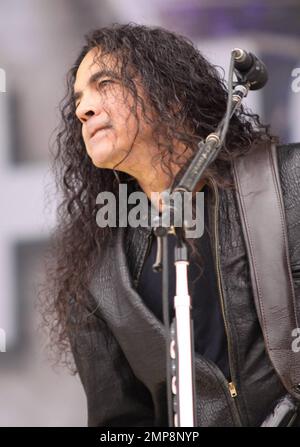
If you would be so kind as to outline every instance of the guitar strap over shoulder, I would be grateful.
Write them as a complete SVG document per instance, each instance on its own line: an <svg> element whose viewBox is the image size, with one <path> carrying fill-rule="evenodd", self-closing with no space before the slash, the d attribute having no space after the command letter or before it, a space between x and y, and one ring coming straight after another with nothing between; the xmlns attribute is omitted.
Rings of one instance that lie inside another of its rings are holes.
<svg viewBox="0 0 300 447"><path fill-rule="evenodd" d="M255 145L249 153L236 159L233 164L233 172L236 189L236 193L250 268L251 281L257 313L263 333L266 349L273 366L287 391L296 399L300 399L300 353L294 352L292 348L293 337L292 333L294 329L299 327L297 320L295 294L289 256L286 220L278 170L276 145L267 142Z"/></svg>

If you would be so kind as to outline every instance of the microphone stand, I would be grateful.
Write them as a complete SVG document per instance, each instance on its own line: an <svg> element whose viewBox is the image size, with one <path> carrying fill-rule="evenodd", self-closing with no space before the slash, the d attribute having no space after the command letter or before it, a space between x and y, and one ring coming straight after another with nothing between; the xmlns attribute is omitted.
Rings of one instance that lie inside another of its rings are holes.
<svg viewBox="0 0 300 447"><path fill-rule="evenodd" d="M179 213L182 217L182 207L178 207L175 200L164 207L160 218L156 222L157 226L154 231L158 239L158 249L156 261L152 269L158 271L162 269L163 277L163 311L166 330L167 358L167 390L169 426L182 427L192 427L196 425L195 397L193 327L191 317L191 299L188 292L188 253L185 241L187 226L182 218L183 226L179 227L175 226L174 222L178 222ZM185 173L175 188L171 191L171 198L173 193L179 193L182 199L181 203L184 203L184 192L193 192L207 167L215 160L223 144L230 119L248 93L250 86L247 82L235 83L234 91L229 85L227 112L215 132L208 135L205 142L201 141L198 145L199 149L190 163ZM168 304L169 300L168 285L168 234L174 234L177 239L174 255L176 272L176 294L174 298L175 316L170 327ZM170 194L168 190L162 193L162 198ZM230 65L233 67L233 54Z"/></svg>

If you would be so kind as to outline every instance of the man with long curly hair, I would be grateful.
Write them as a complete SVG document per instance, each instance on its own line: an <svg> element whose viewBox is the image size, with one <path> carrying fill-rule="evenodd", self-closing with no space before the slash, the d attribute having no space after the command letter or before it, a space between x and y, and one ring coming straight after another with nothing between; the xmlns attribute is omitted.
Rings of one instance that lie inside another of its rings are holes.
<svg viewBox="0 0 300 447"><path fill-rule="evenodd" d="M44 314L51 331L51 342L68 363L74 358L73 371L79 373L87 397L89 426L162 426L168 424L165 354L165 337L162 314L160 277L151 271L156 249L156 240L150 227L99 227L96 222L97 208L96 198L100 191L108 191L118 198L119 183L127 185L128 193L142 191L150 198L152 192L161 192L171 187L197 149L199 142L216 129L226 110L227 89L218 72L187 39L166 30L130 24L116 25L91 32L68 76L68 91L62 105L62 126L57 139L56 169L63 199L59 208L54 261L49 274ZM269 357L253 296L253 285L235 190L235 182L232 171L233 163L250 154L255 146L275 144L289 228L293 280L298 304L300 299L299 273L300 259L299 237L300 157L299 145L279 146L277 140L260 121L258 116L246 111L243 106L232 117L223 147L217 158L207 169L196 190L204 192L205 208L205 230L203 236L194 241L190 275L194 329L197 426L259 426L286 391ZM170 311L172 316L174 290L171 286L170 297ZM170 281L174 284L174 273L170 265Z"/></svg>

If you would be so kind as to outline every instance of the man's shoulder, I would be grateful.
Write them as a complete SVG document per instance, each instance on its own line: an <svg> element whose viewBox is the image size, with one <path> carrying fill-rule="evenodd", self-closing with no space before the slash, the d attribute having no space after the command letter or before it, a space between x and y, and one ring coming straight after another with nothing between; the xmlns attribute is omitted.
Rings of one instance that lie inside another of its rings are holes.
<svg viewBox="0 0 300 447"><path fill-rule="evenodd" d="M290 182L294 178L295 181L298 176L298 187L300 187L300 142L296 143L282 144L277 145L277 149L278 163L281 179L281 181L286 182L286 181Z"/></svg>
<svg viewBox="0 0 300 447"><path fill-rule="evenodd" d="M300 246L299 242L300 234L300 143L294 143L290 144L277 145L278 164L283 200L285 209L290 251L292 265L300 266Z"/></svg>
<svg viewBox="0 0 300 447"><path fill-rule="evenodd" d="M277 151L278 165L279 171L282 190L283 194L285 198L288 202L295 201L294 205L300 206L300 143L292 143L286 144L277 145Z"/></svg>
<svg viewBox="0 0 300 447"><path fill-rule="evenodd" d="M277 144L277 149L280 151L292 153L296 151L296 154L300 149L300 142L293 142L295 143Z"/></svg>

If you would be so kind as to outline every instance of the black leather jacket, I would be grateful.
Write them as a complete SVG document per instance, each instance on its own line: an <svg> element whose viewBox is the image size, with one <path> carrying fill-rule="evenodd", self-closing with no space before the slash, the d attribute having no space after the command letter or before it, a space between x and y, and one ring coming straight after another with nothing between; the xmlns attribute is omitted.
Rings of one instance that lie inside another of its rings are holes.
<svg viewBox="0 0 300 447"><path fill-rule="evenodd" d="M88 426L167 426L165 351L164 327L143 303L135 289L138 282L151 236L151 229L140 227L135 229L116 228L115 236L101 258L90 286L90 302L88 323L77 337L70 337L76 365L87 396L88 410ZM286 393L267 355L253 299L249 268L235 192L231 190L221 190L211 183L209 199L209 212L210 228L213 236L215 260L219 292L227 335L231 375L230 384L216 365L197 354L195 362L197 405L197 426L258 426L272 410L276 401ZM288 230L290 258L298 308L300 318L300 144L278 146L278 162ZM299 416L294 424L300 426Z"/></svg>

